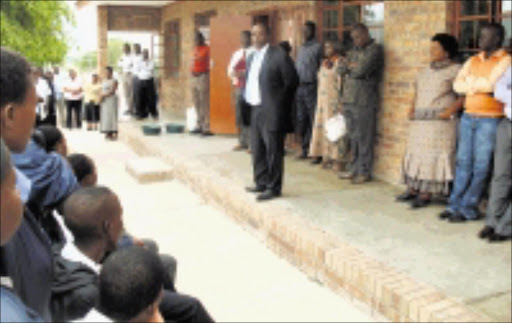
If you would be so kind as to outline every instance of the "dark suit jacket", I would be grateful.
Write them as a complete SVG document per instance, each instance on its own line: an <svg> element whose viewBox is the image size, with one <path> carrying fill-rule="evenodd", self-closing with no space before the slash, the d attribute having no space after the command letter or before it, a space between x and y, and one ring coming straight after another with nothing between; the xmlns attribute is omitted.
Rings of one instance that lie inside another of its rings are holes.
<svg viewBox="0 0 512 323"><path fill-rule="evenodd" d="M292 60L286 53L277 47L270 45L262 63L259 79L262 102L262 109L264 109L265 121L268 130L274 132L289 132L293 131L293 127L292 104L299 81L298 75ZM249 124L247 114L250 113L250 107L245 101L245 96L243 100L244 104L243 110L246 115L244 118L246 124ZM254 55L253 54L248 57L247 65L248 77Z"/></svg>

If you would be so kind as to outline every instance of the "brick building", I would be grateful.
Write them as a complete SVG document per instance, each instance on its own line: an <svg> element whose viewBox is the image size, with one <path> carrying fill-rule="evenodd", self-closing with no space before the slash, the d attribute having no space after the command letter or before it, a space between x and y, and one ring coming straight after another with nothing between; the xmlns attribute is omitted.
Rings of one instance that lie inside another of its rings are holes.
<svg viewBox="0 0 512 323"><path fill-rule="evenodd" d="M363 22L370 26L373 37L385 47L385 69L381 92L382 102L379 114L375 175L379 178L392 183L399 183L400 163L406 142L408 123L406 115L413 98L413 84L416 74L428 64L430 36L439 32L449 32L457 36L464 53L469 54L475 51L479 26L490 21L502 22L506 28L508 43L511 36L512 2L506 0L450 1L280 1L78 1L77 6L97 5L98 25L98 67L106 66L107 31L149 31L160 35L162 52L159 63L161 67L160 86L162 112L168 116L184 117L185 108L192 105L189 87L190 78L189 67L195 29L202 30L212 41L212 93L216 93L212 99L212 119L218 120L220 129L223 122L234 125L234 118L228 93L221 93L228 82L225 72L225 63L229 58L228 50L239 42L236 36L241 29L249 29L250 23L259 20L267 21L272 26L274 42L288 39L294 48L293 54L302 41L300 27L306 19L316 21L318 25L318 35L319 39L336 38L348 45L350 25L357 22ZM211 121L215 132L215 120Z"/></svg>

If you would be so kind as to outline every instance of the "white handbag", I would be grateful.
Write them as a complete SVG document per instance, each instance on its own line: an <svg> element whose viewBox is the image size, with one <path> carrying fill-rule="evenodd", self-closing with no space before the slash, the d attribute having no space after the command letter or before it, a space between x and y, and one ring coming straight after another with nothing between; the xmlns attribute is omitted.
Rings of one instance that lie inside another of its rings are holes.
<svg viewBox="0 0 512 323"><path fill-rule="evenodd" d="M346 133L346 124L345 119L342 114L337 114L331 118L326 122L325 129L325 134L327 138L330 142L335 143L339 141Z"/></svg>
<svg viewBox="0 0 512 323"><path fill-rule="evenodd" d="M196 111L194 107L188 107L186 111L186 126L188 131L192 131L196 129L197 125L197 115Z"/></svg>

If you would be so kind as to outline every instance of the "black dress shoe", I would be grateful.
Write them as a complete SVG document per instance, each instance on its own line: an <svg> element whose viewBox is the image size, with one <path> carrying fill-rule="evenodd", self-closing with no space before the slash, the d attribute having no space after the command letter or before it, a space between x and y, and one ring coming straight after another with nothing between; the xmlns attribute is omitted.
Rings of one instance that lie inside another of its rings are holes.
<svg viewBox="0 0 512 323"><path fill-rule="evenodd" d="M494 228L493 228L489 226L485 226L479 233L478 235L480 239L484 239L488 237L493 234L494 234Z"/></svg>
<svg viewBox="0 0 512 323"><path fill-rule="evenodd" d="M408 191L405 192L397 196L396 199L397 202L406 202L414 199L418 196L417 195L412 193Z"/></svg>
<svg viewBox="0 0 512 323"><path fill-rule="evenodd" d="M273 199L278 197L282 195L279 193L277 193L271 190L265 190L264 192L257 196L257 201L265 201Z"/></svg>
<svg viewBox="0 0 512 323"><path fill-rule="evenodd" d="M311 162L311 164L316 165L320 164L321 162L322 164L322 158L320 157L316 157L318 158L314 158Z"/></svg>
<svg viewBox="0 0 512 323"><path fill-rule="evenodd" d="M419 198L414 199L411 204L411 208L415 209L424 207L428 206L431 202L431 200L429 199L422 199L418 197Z"/></svg>
<svg viewBox="0 0 512 323"><path fill-rule="evenodd" d="M489 243L490 242L502 242L507 240L511 238L506 236L505 236L495 233L493 233L488 236Z"/></svg>
<svg viewBox="0 0 512 323"><path fill-rule="evenodd" d="M247 187L246 190L247 192L254 193L262 193L266 191L265 187L256 186L254 187Z"/></svg>
<svg viewBox="0 0 512 323"><path fill-rule="evenodd" d="M191 131L190 130L190 134L201 134L202 132L203 131L199 129L195 129Z"/></svg>
<svg viewBox="0 0 512 323"><path fill-rule="evenodd" d="M465 217L460 214L454 214L448 218L448 221L451 223L462 223L468 221Z"/></svg>
<svg viewBox="0 0 512 323"><path fill-rule="evenodd" d="M444 210L443 212L439 214L439 219L444 220L446 220L450 218L453 214L453 213L447 210Z"/></svg>
<svg viewBox="0 0 512 323"><path fill-rule="evenodd" d="M202 132L201 135L202 137L206 137L213 136L215 135L213 133L209 131L204 131L206 132Z"/></svg>

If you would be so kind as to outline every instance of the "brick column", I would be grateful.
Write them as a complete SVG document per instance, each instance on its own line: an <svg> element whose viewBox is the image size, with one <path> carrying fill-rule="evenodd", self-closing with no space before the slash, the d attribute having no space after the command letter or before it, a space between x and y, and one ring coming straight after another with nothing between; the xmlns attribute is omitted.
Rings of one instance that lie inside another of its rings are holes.
<svg viewBox="0 0 512 323"><path fill-rule="evenodd" d="M97 6L97 22L98 26L97 45L97 67L99 75L103 75L105 67L108 65L108 7L104 6Z"/></svg>

